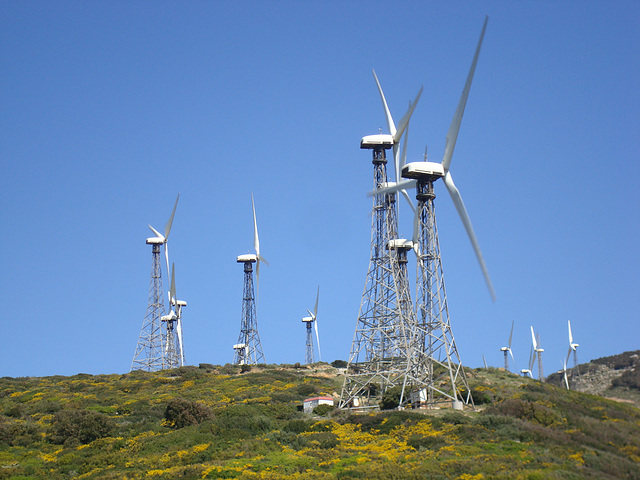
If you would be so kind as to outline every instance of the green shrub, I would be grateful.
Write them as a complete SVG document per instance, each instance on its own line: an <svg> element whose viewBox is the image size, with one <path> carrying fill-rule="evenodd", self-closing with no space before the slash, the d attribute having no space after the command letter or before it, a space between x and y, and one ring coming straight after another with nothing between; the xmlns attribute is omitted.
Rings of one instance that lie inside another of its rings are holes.
<svg viewBox="0 0 640 480"><path fill-rule="evenodd" d="M56 413L52 421L51 431L48 437L49 441L56 444L72 444L77 443L82 444L86 444L100 438L112 436L115 432L116 428L115 422L109 417L101 413L80 409L66 409Z"/></svg>
<svg viewBox="0 0 640 480"><path fill-rule="evenodd" d="M210 409L204 404L180 398L170 400L165 409L164 416L167 425L176 428L181 428L192 425L196 425L210 419L212 416Z"/></svg>
<svg viewBox="0 0 640 480"><path fill-rule="evenodd" d="M335 409L335 406L326 404L321 404L323 405L319 405L313 409L313 413L317 415L324 416Z"/></svg>
<svg viewBox="0 0 640 480"><path fill-rule="evenodd" d="M514 398L510 398L489 407L486 411L489 414L505 415L538 423L544 426L549 426L560 421L561 417L556 411L551 408L533 401Z"/></svg>
<svg viewBox="0 0 640 480"><path fill-rule="evenodd" d="M347 363L346 361L342 360L335 360L329 364L335 368L346 368L348 364Z"/></svg>
<svg viewBox="0 0 640 480"><path fill-rule="evenodd" d="M402 387L403 386L399 385L394 387L388 388L384 393L381 400L380 405L381 410L391 410L395 409L399 405L402 392Z"/></svg>

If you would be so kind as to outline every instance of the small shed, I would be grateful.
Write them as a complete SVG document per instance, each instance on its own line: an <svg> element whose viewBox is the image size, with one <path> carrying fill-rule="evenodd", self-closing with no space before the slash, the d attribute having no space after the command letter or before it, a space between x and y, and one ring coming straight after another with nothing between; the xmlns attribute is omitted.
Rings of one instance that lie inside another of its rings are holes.
<svg viewBox="0 0 640 480"><path fill-rule="evenodd" d="M320 397L315 397L309 398L304 400L303 408L305 413L312 413L314 408L320 405L324 404L334 406L334 401L333 397L327 396L322 396Z"/></svg>

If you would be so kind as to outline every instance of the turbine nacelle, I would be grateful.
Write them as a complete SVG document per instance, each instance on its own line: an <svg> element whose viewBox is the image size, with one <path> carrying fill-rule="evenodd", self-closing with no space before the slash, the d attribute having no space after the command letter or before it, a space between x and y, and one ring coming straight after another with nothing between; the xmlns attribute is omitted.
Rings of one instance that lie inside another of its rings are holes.
<svg viewBox="0 0 640 480"><path fill-rule="evenodd" d="M442 164L434 162L423 162L412 162L405 165L402 169L402 177L409 179L420 179L426 177L430 177L434 180L445 176L446 172Z"/></svg>
<svg viewBox="0 0 640 480"><path fill-rule="evenodd" d="M302 322L309 323L313 322L315 319L311 316L307 317L303 317L302 319Z"/></svg>
<svg viewBox="0 0 640 480"><path fill-rule="evenodd" d="M162 245L165 243L165 239L164 238L156 237L146 238L146 244L153 245Z"/></svg>
<svg viewBox="0 0 640 480"><path fill-rule="evenodd" d="M579 345L580 344L575 343L571 343L570 346L573 351L575 351Z"/></svg>
<svg viewBox="0 0 640 480"><path fill-rule="evenodd" d="M413 249L415 243L411 240L405 239L392 239L387 243L386 248L389 250L403 250L407 251Z"/></svg>
<svg viewBox="0 0 640 480"><path fill-rule="evenodd" d="M258 257L254 254L242 254L244 255L239 255L237 258L237 263L244 263L249 262L253 263L257 262Z"/></svg>
<svg viewBox="0 0 640 480"><path fill-rule="evenodd" d="M376 134L374 135L369 135L362 138L360 146L361 149L379 149L377 148L389 149L393 147L394 143L394 139L392 135L388 134Z"/></svg>

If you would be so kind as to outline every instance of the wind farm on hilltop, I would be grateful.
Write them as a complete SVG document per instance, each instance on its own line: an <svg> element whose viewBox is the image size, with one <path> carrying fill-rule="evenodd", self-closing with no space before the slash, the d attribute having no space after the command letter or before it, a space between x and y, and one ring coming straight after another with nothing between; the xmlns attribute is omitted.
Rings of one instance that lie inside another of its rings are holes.
<svg viewBox="0 0 640 480"><path fill-rule="evenodd" d="M468 390L469 372L484 365L547 380L560 371L563 388L580 389L581 362L636 349L640 330L632 312L640 311L635 289L640 263L635 243L640 195L629 181L639 175L633 127L638 95L633 89L638 39L629 21L637 7L588 5L580 12L555 4L548 10L520 4L508 10L482 1L464 9L450 5L402 4L388 12L383 25L375 12L344 4L338 13L320 5L292 5L289 20L266 6L225 5L161 6L155 23L131 6L87 5L75 13L66 5L2 4L0 19L7 40L0 52L12 73L5 78L3 155L3 289L8 327L3 374L16 377L142 371L153 373L201 364L245 366L345 362L338 402L345 408L376 407L386 393L400 391L403 407L477 408ZM605 158L614 158L615 176L594 175ZM227 20L212 29L210 18Z"/></svg>
<svg viewBox="0 0 640 480"><path fill-rule="evenodd" d="M637 122L640 68L640 3L529 4L397 2L364 9L362 4L209 2L154 4L153 15L136 3L39 3L29 1L0 3L3 127L0 153L3 159L2 245L0 261L6 339L0 379L0 479L81 478L389 479L444 478L453 480L559 478L640 479L640 312L639 279L640 202Z"/></svg>
<svg viewBox="0 0 640 480"><path fill-rule="evenodd" d="M346 367L339 403L341 408L354 409L378 408L388 392L399 390L398 407L403 408L435 408L474 409L474 403L466 377L464 365L454 337L445 287L438 232L435 219L435 182L442 179L469 238L492 301L496 302L496 294L469 215L459 190L454 183L450 168L489 18L484 21L463 89L446 137L442 163L429 162L426 151L422 161L407 163L409 124L423 92L422 86L396 126L377 73L373 73L389 132L364 136L359 147L372 152L373 178L370 255L369 266L352 344ZM149 225L155 236L145 241L152 246L152 271L148 305L130 370L155 371L185 366L182 309L187 303L176 298L175 267L171 268L171 281L164 315L160 261L160 248L164 248L167 278L169 274L168 241L180 195L178 195L163 234ZM261 262L269 265L261 254L255 202L252 192L253 238L253 253L239 255L236 259L245 268L241 299L240 332L233 346L233 364L243 367L267 363L258 329L258 306ZM314 308L303 320L306 332L303 351L286 342L276 347L304 353L304 363L310 365L316 362L312 331L315 330L319 362L321 358L317 319L319 296L319 286ZM523 375L533 377L532 369L537 360L539 381L544 381L541 341L531 325L532 346L527 367L520 370ZM405 213L412 217L413 231L411 240L399 237L400 202L396 199L401 193L406 201ZM574 352L574 373L577 369L576 344L569 323L569 352L563 363L564 382L568 390L567 361ZM504 354L504 369L510 371L509 354L516 368L512 345L515 320L512 320L508 346L499 348ZM413 252L416 262L415 287L412 294L409 252ZM392 151L394 181L387 170L387 149ZM280 319L276 328L287 329L291 322ZM407 190L414 189L417 203L415 207ZM190 328L191 336L199 334Z"/></svg>

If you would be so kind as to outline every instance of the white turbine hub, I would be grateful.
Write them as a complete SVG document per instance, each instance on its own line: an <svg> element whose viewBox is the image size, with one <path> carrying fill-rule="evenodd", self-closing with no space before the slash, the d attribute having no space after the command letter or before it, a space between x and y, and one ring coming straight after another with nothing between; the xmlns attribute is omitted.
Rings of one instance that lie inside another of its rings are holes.
<svg viewBox="0 0 640 480"><path fill-rule="evenodd" d="M442 177L446 176L442 164L434 162L412 162L405 165L402 169L402 177L410 179L418 179L425 176Z"/></svg>

